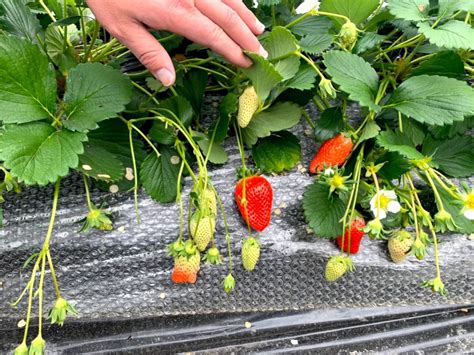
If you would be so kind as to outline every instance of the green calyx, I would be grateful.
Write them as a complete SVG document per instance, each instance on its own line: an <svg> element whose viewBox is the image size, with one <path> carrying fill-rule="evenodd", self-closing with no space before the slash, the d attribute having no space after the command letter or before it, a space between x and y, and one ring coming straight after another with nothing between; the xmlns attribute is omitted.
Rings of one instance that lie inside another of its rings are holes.
<svg viewBox="0 0 474 355"><path fill-rule="evenodd" d="M85 219L83 220L83 224L80 232L88 232L92 229L96 229L106 231L111 231L113 228L113 223L110 217L111 213L106 211L102 209L92 208Z"/></svg>
<svg viewBox="0 0 474 355"><path fill-rule="evenodd" d="M222 261L222 256L219 251L216 247L211 247L207 252L205 256L204 257L204 261L214 265L220 264Z"/></svg>
<svg viewBox="0 0 474 355"><path fill-rule="evenodd" d="M44 353L45 348L46 344L45 340L40 336L42 335L38 335L31 343L29 351L29 355L43 355Z"/></svg>
<svg viewBox="0 0 474 355"><path fill-rule="evenodd" d="M230 293L235 287L235 280L233 276L230 273L225 277L224 282L224 289L226 293Z"/></svg>
<svg viewBox="0 0 474 355"><path fill-rule="evenodd" d="M51 324L58 324L59 326L63 326L65 319L70 315L77 315L78 313L74 306L70 305L63 297L59 297L56 301L53 307L49 313L49 317L51 320Z"/></svg>

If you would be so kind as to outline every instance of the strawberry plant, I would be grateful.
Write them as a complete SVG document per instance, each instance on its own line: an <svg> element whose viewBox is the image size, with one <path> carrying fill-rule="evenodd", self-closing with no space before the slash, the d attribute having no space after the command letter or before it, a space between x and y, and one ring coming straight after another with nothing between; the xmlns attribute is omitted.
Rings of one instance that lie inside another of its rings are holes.
<svg viewBox="0 0 474 355"><path fill-rule="evenodd" d="M314 160L305 162L312 174L302 202L307 223L317 237L335 240L334 253L326 265L325 276L328 281L341 280L346 273L357 269L350 255L358 252L364 233L371 238L387 240L387 252L396 263L413 256L421 260L432 253L436 269L434 278L422 284L446 295L438 260L438 233L453 232L474 233L474 191L466 179L474 175L474 91L472 87L474 68L474 30L472 26L473 1L436 0L363 0L355 6L349 0L322 0L320 7L304 8L301 0L262 0L252 9L267 27L260 39L269 57L247 52L254 65L246 69L235 68L211 52L179 36L164 32L152 33L173 56L177 75L176 85L165 88L147 71L138 66L127 48L104 32L83 1L23 1L5 0L0 3L0 204L4 194L20 194L24 187L54 185L49 226L41 249L26 260L32 275L13 306L26 303L25 333L15 353L43 354L44 284L51 278L57 295L48 317L59 325L78 312L61 292L50 248L63 180L71 174L82 176L87 214L82 216L82 232L113 229L113 218L103 203L90 199L91 184L111 193L133 193L139 223L138 192L142 188L157 203L177 203L180 211L176 241L169 246L172 283L197 283L202 260L214 265L227 261L223 289L230 293L238 281L233 265L231 237L228 229L226 213L208 172L209 166L226 164L228 157L223 144L237 143L242 161L234 191L236 206L248 228L240 236L243 268L257 271L262 243L254 231L263 232L270 225L274 190L262 173L278 174L292 169L302 161L300 138L293 128L300 123L309 127L314 140ZM217 117L210 121L203 116L204 96L216 93L221 99ZM29 335L35 302L38 307L38 332L33 340ZM188 200L182 197L184 180L193 184ZM222 245L226 245L226 258L221 253Z"/></svg>

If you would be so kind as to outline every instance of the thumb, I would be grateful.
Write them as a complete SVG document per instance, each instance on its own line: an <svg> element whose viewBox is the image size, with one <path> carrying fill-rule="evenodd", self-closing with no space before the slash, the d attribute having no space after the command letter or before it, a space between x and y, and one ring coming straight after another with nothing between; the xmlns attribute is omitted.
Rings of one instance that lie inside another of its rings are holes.
<svg viewBox="0 0 474 355"><path fill-rule="evenodd" d="M121 42L131 50L132 52L145 67L165 86L170 86L174 84L176 75L172 61L168 53L163 47L145 28L138 24L133 24L128 27L127 35L120 38Z"/></svg>

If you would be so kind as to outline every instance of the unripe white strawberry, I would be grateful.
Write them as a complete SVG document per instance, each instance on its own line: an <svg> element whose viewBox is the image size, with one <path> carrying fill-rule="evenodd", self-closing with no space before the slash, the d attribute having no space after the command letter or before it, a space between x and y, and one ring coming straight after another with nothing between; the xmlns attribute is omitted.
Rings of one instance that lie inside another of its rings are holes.
<svg viewBox="0 0 474 355"><path fill-rule="evenodd" d="M257 110L259 106L259 99L254 87L250 86L245 89L239 99L239 108L237 118L238 123L240 127L245 128L250 122L254 114Z"/></svg>

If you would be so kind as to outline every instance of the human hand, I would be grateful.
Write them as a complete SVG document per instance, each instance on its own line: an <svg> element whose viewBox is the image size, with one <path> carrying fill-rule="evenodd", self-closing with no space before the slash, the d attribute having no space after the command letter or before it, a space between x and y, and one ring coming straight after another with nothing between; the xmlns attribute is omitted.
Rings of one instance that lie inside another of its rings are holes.
<svg viewBox="0 0 474 355"><path fill-rule="evenodd" d="M88 4L99 22L115 37L131 50L135 55L164 86L171 86L175 81L175 70L171 59L166 51L156 39L149 33L148 29L164 30L181 35L195 42L208 47L234 64L241 67L248 67L253 63L244 55L243 50L248 50L266 56L268 55L255 37L264 31L264 26L244 4L241 0L145 0L141 1L119 0L87 0Z"/></svg>

